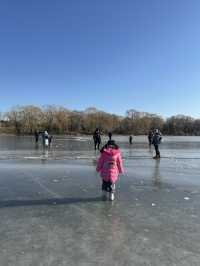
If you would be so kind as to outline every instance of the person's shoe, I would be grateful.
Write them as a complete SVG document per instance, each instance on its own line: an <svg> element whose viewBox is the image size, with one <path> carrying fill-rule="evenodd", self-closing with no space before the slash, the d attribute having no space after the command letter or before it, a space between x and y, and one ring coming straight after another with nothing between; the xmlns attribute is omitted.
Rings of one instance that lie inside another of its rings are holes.
<svg viewBox="0 0 200 266"><path fill-rule="evenodd" d="M115 197L114 193L110 193L110 201L114 201Z"/></svg>

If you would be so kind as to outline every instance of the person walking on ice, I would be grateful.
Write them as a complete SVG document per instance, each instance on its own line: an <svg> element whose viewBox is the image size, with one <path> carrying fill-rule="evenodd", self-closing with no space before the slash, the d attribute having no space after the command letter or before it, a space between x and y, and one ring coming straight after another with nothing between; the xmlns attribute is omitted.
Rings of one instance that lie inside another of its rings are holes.
<svg viewBox="0 0 200 266"><path fill-rule="evenodd" d="M160 159L160 155L159 146L161 142L162 138L162 136L161 132L157 129L156 129L152 139L152 144L153 144L155 148L156 156L152 157L155 159Z"/></svg>
<svg viewBox="0 0 200 266"><path fill-rule="evenodd" d="M39 138L39 134L37 130L36 129L34 134L35 136L35 143L38 144Z"/></svg>
<svg viewBox="0 0 200 266"><path fill-rule="evenodd" d="M49 135L47 131L44 131L42 135L43 141L43 146L44 148L49 146Z"/></svg>
<svg viewBox="0 0 200 266"><path fill-rule="evenodd" d="M118 179L119 174L121 174L124 172L122 159L121 154L121 152L118 146L113 139L107 142L107 144L102 148L101 153L101 155L98 161L96 170L99 172L102 179L102 195L103 199L107 199L107 195L109 192L109 198L112 202L115 198L115 184Z"/></svg>
<svg viewBox="0 0 200 266"><path fill-rule="evenodd" d="M108 134L109 140L112 140L112 132L109 132Z"/></svg>
<svg viewBox="0 0 200 266"><path fill-rule="evenodd" d="M153 134L154 135L152 130L151 129L148 133L148 139L149 145L151 148L153 138Z"/></svg>
<svg viewBox="0 0 200 266"><path fill-rule="evenodd" d="M100 131L97 127L93 135L94 145L95 150L98 149L99 151L100 147L101 141L101 136Z"/></svg>
<svg viewBox="0 0 200 266"><path fill-rule="evenodd" d="M129 137L129 144L132 145L133 143L133 136L131 134Z"/></svg>

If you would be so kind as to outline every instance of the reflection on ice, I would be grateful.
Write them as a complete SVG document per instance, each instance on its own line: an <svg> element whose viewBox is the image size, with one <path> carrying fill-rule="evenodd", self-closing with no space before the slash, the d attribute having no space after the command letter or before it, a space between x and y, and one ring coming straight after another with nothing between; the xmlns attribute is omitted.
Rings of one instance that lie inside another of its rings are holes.
<svg viewBox="0 0 200 266"><path fill-rule="evenodd" d="M162 185L161 175L160 170L160 160L156 160L155 163L155 168L153 172L152 178L154 186L158 189L160 189Z"/></svg>

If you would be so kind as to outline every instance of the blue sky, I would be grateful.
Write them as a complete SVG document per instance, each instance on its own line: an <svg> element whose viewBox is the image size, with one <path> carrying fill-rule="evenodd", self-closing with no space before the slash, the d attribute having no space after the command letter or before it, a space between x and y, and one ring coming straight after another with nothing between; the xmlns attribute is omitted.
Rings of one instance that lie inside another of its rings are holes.
<svg viewBox="0 0 200 266"><path fill-rule="evenodd" d="M127 109L136 109L160 114L166 117L172 115L181 113L200 118L200 15L200 0L194 0L101 0L37 0L33 1L21 0L0 0L0 111L7 111L11 106L32 104L39 105L53 104L66 106L71 109L81 110L92 105L109 112L123 115Z"/></svg>

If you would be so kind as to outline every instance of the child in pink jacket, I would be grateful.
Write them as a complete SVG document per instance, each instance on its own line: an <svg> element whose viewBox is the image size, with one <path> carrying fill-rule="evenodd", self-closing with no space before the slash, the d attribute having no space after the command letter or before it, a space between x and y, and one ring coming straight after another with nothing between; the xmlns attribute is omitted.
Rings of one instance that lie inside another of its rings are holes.
<svg viewBox="0 0 200 266"><path fill-rule="evenodd" d="M123 167L122 159L121 156L121 152L119 148L116 144L114 140L110 140L102 149L100 158L99 158L96 170L101 173L100 174L102 179L102 184L103 198L106 199L107 192L109 192L110 200L113 201L114 199L115 188L115 184L118 178L118 175L124 172Z"/></svg>

